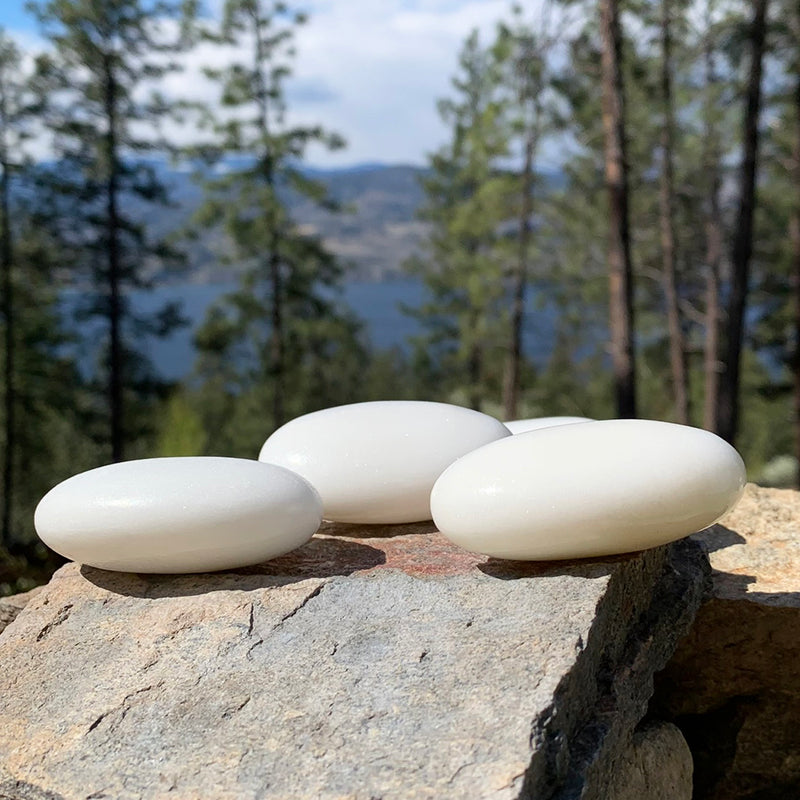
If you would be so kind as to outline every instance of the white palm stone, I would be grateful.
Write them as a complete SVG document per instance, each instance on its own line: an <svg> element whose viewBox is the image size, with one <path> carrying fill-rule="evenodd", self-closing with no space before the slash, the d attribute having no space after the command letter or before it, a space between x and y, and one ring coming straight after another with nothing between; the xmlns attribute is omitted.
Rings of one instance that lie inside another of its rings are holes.
<svg viewBox="0 0 800 800"><path fill-rule="evenodd" d="M370 524L393 524L430 520L430 493L435 481L446 467L469 451L511 434L502 423L490 416L455 405L417 401L377 401L340 406L311 413L292 420L274 432L263 445L258 459L286 467L305 477L317 490L322 498L324 519L338 522Z"/></svg>
<svg viewBox="0 0 800 800"><path fill-rule="evenodd" d="M210 457L178 457L138 460L109 465L78 474L57 485L40 502L35 513L35 527L40 538L55 551L75 561L109 570L154 573L187 573L228 569L258 563L289 552L307 542L321 525L321 501L314 488L301 477L280 467L243 459Z"/></svg>
<svg viewBox="0 0 800 800"><path fill-rule="evenodd" d="M641 420L610 420L548 428L516 435L465 455L446 470L433 487L431 502L434 523L445 536L466 549L500 558L531 560L570 559L635 551L666 543L710 526L734 506L745 489L745 467L737 451L720 438L704 430L670 423Z"/></svg>
<svg viewBox="0 0 800 800"><path fill-rule="evenodd" d="M508 421L504 423L512 434L516 434L539 429L558 426L593 421L589 418L570 416L554 416L546 417L532 418Z"/></svg>

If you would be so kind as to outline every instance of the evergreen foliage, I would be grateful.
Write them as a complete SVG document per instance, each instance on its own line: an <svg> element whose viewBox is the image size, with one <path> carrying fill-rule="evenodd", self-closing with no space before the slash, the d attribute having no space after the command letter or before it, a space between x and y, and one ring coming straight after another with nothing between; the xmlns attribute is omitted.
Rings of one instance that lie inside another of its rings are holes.
<svg viewBox="0 0 800 800"><path fill-rule="evenodd" d="M160 271L180 265L180 257L165 241L154 238L130 210L134 205L167 204L167 193L146 155L168 149L168 144L158 132L159 125L175 108L158 90L157 82L177 67L171 55L184 44L185 27L196 13L193 0L44 0L30 3L54 49L39 60L40 84L46 94L45 123L52 134L57 166L52 172L52 189L69 202L69 214L62 217L58 233L75 272L74 282L90 287L79 310L83 319L100 318L107 330L107 339L100 351L95 383L105 397L98 403L98 416L103 418L101 439L107 443L112 461L123 460L128 442L136 441L149 430L135 406L160 387L141 357L137 339L166 335L180 320L178 308L167 306L154 315L134 317L126 293L131 289L153 287Z"/></svg>
<svg viewBox="0 0 800 800"><path fill-rule="evenodd" d="M427 352L438 362L436 374L443 398L461 389L459 400L472 408L480 409L489 397L496 395L499 382L496 366L502 353L502 325L504 310L505 251L501 226L507 220L509 187L506 174L498 166L498 160L509 154L509 131L505 124L504 105L499 93L501 72L496 54L482 47L477 32L470 34L459 57L459 73L452 81L455 97L439 101L439 114L452 130L450 141L429 158L430 173L423 182L427 200L419 216L430 225L423 255L409 263L409 271L421 277L430 292L430 301L414 312L426 332L414 345Z"/></svg>
<svg viewBox="0 0 800 800"><path fill-rule="evenodd" d="M206 185L207 200L195 219L198 226L222 226L232 247L227 260L237 265L239 288L213 307L196 339L199 352L198 372L209 391L216 386L215 408L232 403L253 412L259 439L294 415L350 399L363 357L358 321L336 299L343 268L318 238L303 231L289 215L285 194L292 191L327 208L335 207L322 184L308 177L300 165L306 149L312 142L334 150L344 145L342 138L318 126L298 126L287 123L284 84L294 52L292 43L294 28L305 23L305 15L289 10L283 3L264 0L226 0L219 32L205 34L214 41L234 46L241 57L224 68L205 70L220 88L220 115L206 111L203 123L212 136L200 150L211 161L234 155L239 160ZM232 440L224 446L239 452Z"/></svg>

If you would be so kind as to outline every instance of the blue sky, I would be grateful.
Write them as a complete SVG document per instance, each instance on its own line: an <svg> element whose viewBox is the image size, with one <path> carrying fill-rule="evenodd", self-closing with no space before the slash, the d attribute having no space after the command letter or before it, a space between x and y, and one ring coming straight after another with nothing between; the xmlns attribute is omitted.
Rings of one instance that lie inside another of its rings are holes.
<svg viewBox="0 0 800 800"><path fill-rule="evenodd" d="M436 100L449 94L449 81L456 67L458 49L473 28L478 28L488 41L498 21L507 15L512 0L312 0L301 5L311 9L310 22L297 33L294 75L287 87L291 117L298 122L320 124L345 136L349 148L331 155L322 149L308 151L308 161L316 166L329 167L371 162L423 164L425 156L446 140L447 134L436 113ZM201 66L222 63L231 56L208 45L186 56L184 73L172 77L166 91L174 95L207 100L214 89L200 75ZM46 46L38 37L36 21L24 11L24 0L0 0L0 23L28 49ZM206 0L211 5L221 6L223 0Z"/></svg>
<svg viewBox="0 0 800 800"><path fill-rule="evenodd" d="M0 6L0 25L8 29L32 31L35 29L35 21L24 9L25 4L24 0L4 0Z"/></svg>

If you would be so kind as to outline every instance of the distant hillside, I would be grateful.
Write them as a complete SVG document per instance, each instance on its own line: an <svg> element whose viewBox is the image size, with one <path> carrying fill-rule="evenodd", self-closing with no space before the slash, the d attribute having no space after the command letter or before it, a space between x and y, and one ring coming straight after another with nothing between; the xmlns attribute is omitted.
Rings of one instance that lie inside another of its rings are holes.
<svg viewBox="0 0 800 800"><path fill-rule="evenodd" d="M322 210L306 199L288 190L285 199L295 220L306 232L321 236L326 245L348 267L347 280L376 281L401 276L403 263L418 250L426 231L426 224L417 220L417 212L424 200L420 179L426 168L406 165L361 164L350 168L327 170L316 168L305 168L307 174L326 185L330 193L346 210L339 213L330 213ZM165 161L153 161L159 175L169 189L172 205L166 208L138 203L128 198L128 208L157 236L168 236L186 226L203 199L203 189L188 170L170 168ZM230 250L220 229L203 231L199 239L180 243L188 253L188 273L177 277L178 281L204 284L229 280L235 273L235 267L223 262ZM556 189L563 185L563 173L548 170L543 176L547 189ZM241 167L246 158L227 158L222 166Z"/></svg>
<svg viewBox="0 0 800 800"><path fill-rule="evenodd" d="M415 252L425 232L426 225L416 219L416 213L424 197L418 180L423 170L409 166L364 166L366 167L318 174L318 179L325 183L333 197L350 210L344 213L331 214L321 211L306 200L292 197L291 206L296 219L309 231L321 235L331 251L353 266L355 275L362 279L379 279L398 274L404 261Z"/></svg>
<svg viewBox="0 0 800 800"><path fill-rule="evenodd" d="M320 235L328 247L349 266L348 277L361 280L380 280L400 273L403 262L415 252L425 232L425 224L416 220L416 212L424 198L418 179L423 172L422 168L410 166L363 165L347 169L331 170L312 169L309 173L327 186L332 197L349 210L334 215L321 210L302 197L288 193L287 201L295 219L309 233ZM167 209L149 207L142 209L144 220L158 234L167 234L179 228L187 222L202 200L202 190L187 172L170 169L162 165L159 169L162 179L170 187L173 206ZM222 231L210 231L188 246L192 281L202 283L221 280L230 275L230 267L221 263L220 255L226 250Z"/></svg>

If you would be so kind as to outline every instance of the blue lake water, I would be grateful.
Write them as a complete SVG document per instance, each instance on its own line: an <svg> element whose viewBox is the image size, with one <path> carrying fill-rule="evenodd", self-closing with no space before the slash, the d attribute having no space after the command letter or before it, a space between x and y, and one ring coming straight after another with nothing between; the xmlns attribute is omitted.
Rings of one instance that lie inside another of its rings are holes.
<svg viewBox="0 0 800 800"><path fill-rule="evenodd" d="M179 301L182 305L182 313L190 322L189 326L179 329L166 339L148 339L137 343L146 352L162 376L171 379L180 379L190 372L194 362L193 336L196 329L202 322L210 305L222 295L235 287L230 283L186 284L166 286L151 292L136 291L129 294L133 311L146 313L156 310L166 302ZM366 335L374 348L383 349L395 347L408 348L408 339L421 331L417 320L401 311L402 304L413 309L419 307L426 299L425 287L418 279L403 278L379 282L350 282L344 285L341 298L364 323ZM548 305L535 309L535 298L531 297L525 330L526 353L538 364L545 363L555 337L556 308ZM67 300L67 308L74 305Z"/></svg>

